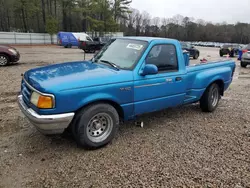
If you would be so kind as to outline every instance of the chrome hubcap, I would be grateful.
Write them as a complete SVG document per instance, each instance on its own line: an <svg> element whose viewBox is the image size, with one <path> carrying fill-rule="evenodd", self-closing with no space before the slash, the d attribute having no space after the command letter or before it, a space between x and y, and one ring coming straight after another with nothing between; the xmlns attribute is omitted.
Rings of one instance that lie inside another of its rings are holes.
<svg viewBox="0 0 250 188"><path fill-rule="evenodd" d="M3 56L0 56L0 65L6 65L7 63L7 58Z"/></svg>
<svg viewBox="0 0 250 188"><path fill-rule="evenodd" d="M217 105L219 99L219 95L218 88L213 88L211 98L211 103L213 107Z"/></svg>
<svg viewBox="0 0 250 188"><path fill-rule="evenodd" d="M113 121L109 114L105 113L99 113L92 117L88 124L87 129L87 135L89 139L93 142L101 142L105 140L110 134L112 130L113 126Z"/></svg>

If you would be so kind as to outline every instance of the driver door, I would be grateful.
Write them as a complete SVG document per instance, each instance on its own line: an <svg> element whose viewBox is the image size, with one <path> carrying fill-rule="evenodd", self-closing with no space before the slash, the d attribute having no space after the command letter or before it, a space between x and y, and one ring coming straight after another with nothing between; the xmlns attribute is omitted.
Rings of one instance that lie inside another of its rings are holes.
<svg viewBox="0 0 250 188"><path fill-rule="evenodd" d="M186 74L182 71L180 71L177 55L176 49L175 45L169 44L157 44L152 47L150 51L145 60L145 64L155 64L158 68L158 74L142 76L138 74L135 79L134 86L134 111L135 115L161 110L166 108L173 107L177 106L183 103L185 96L186 87L185 80Z"/></svg>

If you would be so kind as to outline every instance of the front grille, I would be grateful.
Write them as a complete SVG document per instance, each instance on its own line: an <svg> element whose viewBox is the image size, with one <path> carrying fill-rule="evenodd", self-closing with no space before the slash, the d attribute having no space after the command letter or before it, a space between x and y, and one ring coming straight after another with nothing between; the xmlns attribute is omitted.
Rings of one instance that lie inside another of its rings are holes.
<svg viewBox="0 0 250 188"><path fill-rule="evenodd" d="M29 104L32 92L32 91L27 85L25 82L25 81L22 80L21 88L21 92L23 96L24 102L28 105Z"/></svg>

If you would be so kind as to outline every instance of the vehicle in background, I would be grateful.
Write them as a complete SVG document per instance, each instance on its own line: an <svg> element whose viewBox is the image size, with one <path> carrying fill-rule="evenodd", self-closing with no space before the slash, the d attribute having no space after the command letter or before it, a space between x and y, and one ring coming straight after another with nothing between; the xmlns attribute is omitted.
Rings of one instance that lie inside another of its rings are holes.
<svg viewBox="0 0 250 188"><path fill-rule="evenodd" d="M74 46L78 47L79 45L79 41L93 41L91 37L87 34L83 32L83 33L66 32L59 32L57 35L57 40L58 45L62 46L66 48L70 48Z"/></svg>
<svg viewBox="0 0 250 188"><path fill-rule="evenodd" d="M206 45L206 47L215 47L215 43L213 42L208 42Z"/></svg>
<svg viewBox="0 0 250 188"><path fill-rule="evenodd" d="M219 54L222 58L223 55L229 55L230 57L234 57L234 56L239 54L240 45L236 44L225 44L220 48L219 53Z"/></svg>
<svg viewBox="0 0 250 188"><path fill-rule="evenodd" d="M77 143L81 146L88 148L99 148L109 143L115 136L121 121L135 120L140 115L182 105L199 102L203 112L211 112L215 111L219 103L220 98L229 87L232 81L235 69L235 62L231 60L226 60L214 62L208 62L196 65L187 66L187 62L185 62L182 48L179 41L173 39L142 37L124 37L110 40L91 60L74 62L62 63L31 69L24 73L21 83L21 91L18 97L18 103L22 111L29 120L38 130L44 134L58 134L63 133L66 129L71 131Z"/></svg>
<svg viewBox="0 0 250 188"><path fill-rule="evenodd" d="M246 45L245 47L243 47L241 51L242 51L242 55L240 59L241 59L241 67L245 67L244 68L248 65L250 65L250 44Z"/></svg>
<svg viewBox="0 0 250 188"><path fill-rule="evenodd" d="M239 48L239 53L238 60L241 60L243 53L247 52L246 48L247 48L248 45L241 45L240 50Z"/></svg>
<svg viewBox="0 0 250 188"><path fill-rule="evenodd" d="M199 50L195 48L195 47L190 44L186 42L181 42L182 49L188 51L189 52L189 56L192 57L194 58L192 59L198 59L198 58L200 54Z"/></svg>
<svg viewBox="0 0 250 188"><path fill-rule="evenodd" d="M13 47L0 45L0 66L5 66L13 62L15 62L19 61L20 57L20 53L14 48Z"/></svg>
<svg viewBox="0 0 250 188"><path fill-rule="evenodd" d="M86 53L95 53L95 52L97 49L97 47L99 43L95 41L91 40L79 40L79 43L78 48L81 49Z"/></svg>
<svg viewBox="0 0 250 188"><path fill-rule="evenodd" d="M97 42L96 50L100 50L101 48L107 44L107 42L112 38L110 37L95 37L92 39L96 42Z"/></svg>
<svg viewBox="0 0 250 188"><path fill-rule="evenodd" d="M78 48L83 50L87 53L95 53L95 51L97 51L101 49L110 39L109 37L97 37L93 38L93 41L88 40L86 41L81 41L80 39L79 44Z"/></svg>

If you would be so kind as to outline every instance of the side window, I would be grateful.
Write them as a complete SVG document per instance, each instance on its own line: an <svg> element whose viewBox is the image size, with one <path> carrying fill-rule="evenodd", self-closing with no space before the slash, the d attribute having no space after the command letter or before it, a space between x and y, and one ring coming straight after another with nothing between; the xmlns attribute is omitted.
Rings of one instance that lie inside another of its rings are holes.
<svg viewBox="0 0 250 188"><path fill-rule="evenodd" d="M87 41L92 41L92 39L90 37L86 36Z"/></svg>
<svg viewBox="0 0 250 188"><path fill-rule="evenodd" d="M157 45L152 48L148 55L146 59L146 64L153 64L157 66L159 72L162 71L178 71L178 62L177 58L176 49L174 45L169 44L166 44L162 45Z"/></svg>

